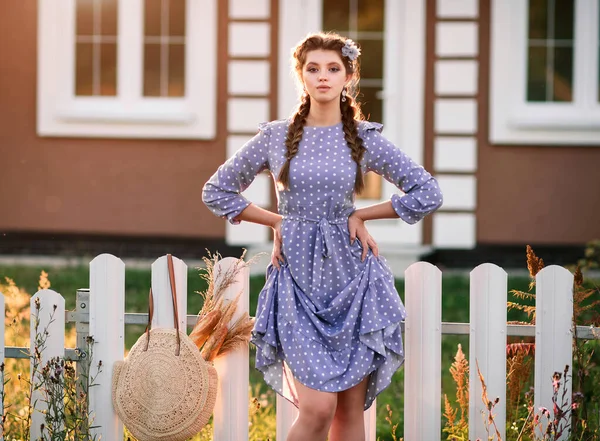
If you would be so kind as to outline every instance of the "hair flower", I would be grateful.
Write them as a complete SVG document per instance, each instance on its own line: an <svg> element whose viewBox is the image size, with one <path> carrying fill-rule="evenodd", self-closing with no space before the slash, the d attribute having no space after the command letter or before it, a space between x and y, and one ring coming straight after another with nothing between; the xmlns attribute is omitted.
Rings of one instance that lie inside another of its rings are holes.
<svg viewBox="0 0 600 441"><path fill-rule="evenodd" d="M348 39L345 41L345 45L341 48L342 55L348 58L353 61L356 60L361 53L360 49L359 49L352 39Z"/></svg>

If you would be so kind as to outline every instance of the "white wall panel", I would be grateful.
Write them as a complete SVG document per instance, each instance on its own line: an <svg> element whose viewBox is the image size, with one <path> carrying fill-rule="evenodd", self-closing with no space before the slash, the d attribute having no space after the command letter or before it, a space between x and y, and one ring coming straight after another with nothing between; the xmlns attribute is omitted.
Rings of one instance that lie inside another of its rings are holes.
<svg viewBox="0 0 600 441"><path fill-rule="evenodd" d="M270 0L229 0L229 12L230 18L239 19L268 19L270 15Z"/></svg>
<svg viewBox="0 0 600 441"><path fill-rule="evenodd" d="M441 18L474 18L478 17L478 0L437 0L437 16Z"/></svg>
<svg viewBox="0 0 600 441"><path fill-rule="evenodd" d="M471 213L449 213L437 212L433 214L433 245L438 248L451 248L468 249L475 247L476 233L476 229L475 214Z"/></svg>
<svg viewBox="0 0 600 441"><path fill-rule="evenodd" d="M478 63L474 60L441 60L435 63L435 91L437 95L449 94L472 95L477 94L478 84Z"/></svg>
<svg viewBox="0 0 600 441"><path fill-rule="evenodd" d="M455 22L441 22L436 25L436 54L439 56L476 56L478 53L478 24L470 22L461 23Z"/></svg>
<svg viewBox="0 0 600 441"><path fill-rule="evenodd" d="M435 130L438 133L474 134L477 130L477 103L475 99L438 99L435 103L435 116L434 120Z"/></svg>
<svg viewBox="0 0 600 441"><path fill-rule="evenodd" d="M270 66L268 61L230 61L228 71L228 86L230 94L255 95L265 95L269 94L270 78Z"/></svg>
<svg viewBox="0 0 600 441"><path fill-rule="evenodd" d="M269 242L269 232L270 228L261 225L248 222L242 222L237 225L232 225L227 220L226 227L226 240L229 245L239 245L241 246L253 244L263 244Z"/></svg>
<svg viewBox="0 0 600 441"><path fill-rule="evenodd" d="M444 198L444 202L441 210L474 210L476 206L476 178L472 176L437 175L436 177L443 192Z"/></svg>
<svg viewBox="0 0 600 441"><path fill-rule="evenodd" d="M270 53L270 25L267 23L231 23L229 26L229 52L230 56L253 57L251 56L262 57L267 57Z"/></svg>
<svg viewBox="0 0 600 441"><path fill-rule="evenodd" d="M477 168L477 143L475 138L471 137L436 137L434 144L434 169L438 172L474 172Z"/></svg>
<svg viewBox="0 0 600 441"><path fill-rule="evenodd" d="M231 132L241 132L256 133L258 124L268 120L269 116L269 99L233 98L228 101L228 130Z"/></svg>

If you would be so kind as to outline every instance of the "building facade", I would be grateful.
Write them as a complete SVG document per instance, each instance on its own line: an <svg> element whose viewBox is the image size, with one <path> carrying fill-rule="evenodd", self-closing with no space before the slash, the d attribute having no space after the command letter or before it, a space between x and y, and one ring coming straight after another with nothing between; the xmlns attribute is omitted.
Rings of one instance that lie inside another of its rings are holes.
<svg viewBox="0 0 600 441"><path fill-rule="evenodd" d="M397 272L416 259L427 258L447 265L499 260L529 244L572 256L588 241L600 237L600 9L597 1L447 0L25 0L3 4L0 75L0 155L4 180L0 188L0 253L89 253L205 255L205 248L231 253L244 246L252 251L270 249L270 230L248 223L232 226L211 214L201 203L201 187L219 165L256 133L259 122L290 117L298 97L290 67L290 49L310 31L336 30L362 45L361 97L367 118L384 124L384 135L437 176L446 198L443 208L413 227L392 219L371 222L368 227ZM261 174L244 194L262 207L277 209L270 175ZM368 176L368 191L356 201L358 206L386 200L396 188L375 176Z"/></svg>

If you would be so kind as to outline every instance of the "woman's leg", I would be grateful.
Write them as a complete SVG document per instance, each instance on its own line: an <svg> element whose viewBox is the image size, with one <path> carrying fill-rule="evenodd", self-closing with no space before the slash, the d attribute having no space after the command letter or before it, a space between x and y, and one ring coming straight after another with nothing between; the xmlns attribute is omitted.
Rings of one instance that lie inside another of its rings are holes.
<svg viewBox="0 0 600 441"><path fill-rule="evenodd" d="M306 386L295 380L299 403L299 415L289 431L287 441L325 441L336 409L337 398L337 394L333 393L317 391Z"/></svg>
<svg viewBox="0 0 600 441"><path fill-rule="evenodd" d="M370 375L359 384L347 390L338 393L338 400L335 415L331 427L329 441L365 441L364 412L365 397Z"/></svg>

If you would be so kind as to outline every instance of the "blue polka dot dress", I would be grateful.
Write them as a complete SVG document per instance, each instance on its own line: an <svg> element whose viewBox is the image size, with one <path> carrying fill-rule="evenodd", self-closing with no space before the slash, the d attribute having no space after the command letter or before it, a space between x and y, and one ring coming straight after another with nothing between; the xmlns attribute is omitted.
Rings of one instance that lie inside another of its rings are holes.
<svg viewBox="0 0 600 441"><path fill-rule="evenodd" d="M293 378L313 389L329 392L339 392L355 386L368 375L369 379L364 408L368 409L377 395L390 384L392 375L403 364L404 354L400 324L407 314L394 285L394 277L383 256L376 257L369 251L367 258L361 262L362 247L358 239L350 244L348 217L354 210L354 186L356 166L343 135L343 124L327 127L305 127L297 155L291 161L289 190L277 190L278 210L282 217L282 252L286 261L279 270L269 264L265 284L260 294L252 340L257 349L256 366L273 389L298 407L298 401ZM285 140L289 121L279 120L260 125L258 133L218 169L203 188L203 201L211 211L235 224L235 218L251 203L240 194L250 185L257 174L266 170L276 177L285 161ZM412 225L442 205L442 195L435 178L381 135L381 124L364 121L359 123L359 133L367 150L362 161L363 174L371 170L396 185L403 194L391 194L392 205L401 219Z"/></svg>

